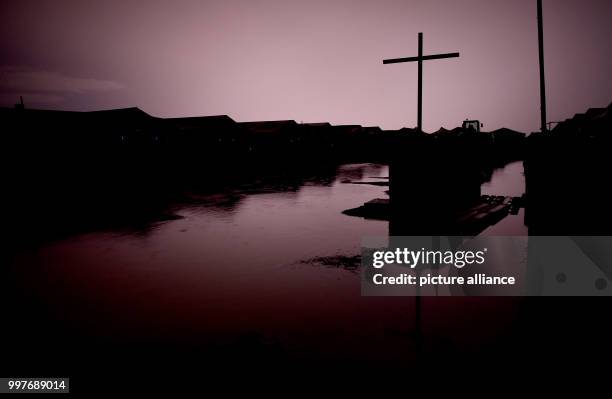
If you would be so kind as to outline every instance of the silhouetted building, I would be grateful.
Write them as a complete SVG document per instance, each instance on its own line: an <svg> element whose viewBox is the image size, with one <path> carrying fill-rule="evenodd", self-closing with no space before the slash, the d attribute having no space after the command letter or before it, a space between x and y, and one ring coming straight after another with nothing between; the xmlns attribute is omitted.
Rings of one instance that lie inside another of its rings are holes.
<svg viewBox="0 0 612 399"><path fill-rule="evenodd" d="M612 171L612 161L609 154L612 143L612 104L606 108L593 108L582 114L578 114L556 126L552 131L544 134L531 134L527 140L527 153L525 163L525 170L527 195L526 208L526 221L531 235L609 235L612 231L612 211L608 187Z"/></svg>

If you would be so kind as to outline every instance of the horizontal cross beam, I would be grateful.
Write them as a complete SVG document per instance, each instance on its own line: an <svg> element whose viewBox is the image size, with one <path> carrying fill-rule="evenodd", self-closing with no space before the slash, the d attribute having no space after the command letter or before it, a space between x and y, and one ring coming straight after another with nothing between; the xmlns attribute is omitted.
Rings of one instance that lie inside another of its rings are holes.
<svg viewBox="0 0 612 399"><path fill-rule="evenodd" d="M444 54L429 55L420 57L411 57L405 58L391 59L383 60L383 64L390 64L410 62L430 60L449 58L456 58L461 55L458 53L446 53Z"/></svg>

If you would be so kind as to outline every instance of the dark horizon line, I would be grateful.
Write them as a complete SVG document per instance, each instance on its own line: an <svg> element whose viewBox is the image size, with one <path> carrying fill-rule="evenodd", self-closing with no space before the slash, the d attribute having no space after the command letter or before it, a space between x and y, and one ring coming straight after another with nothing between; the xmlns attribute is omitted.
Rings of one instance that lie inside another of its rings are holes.
<svg viewBox="0 0 612 399"><path fill-rule="evenodd" d="M329 125L329 127L351 127L365 129L377 129L383 132L399 132L403 130L417 131L417 127L404 127L397 129L384 129L379 126L364 126L360 124L333 124L329 122L298 122L294 119L263 120L251 121L237 121L227 114L209 115L174 117L160 117L152 115L138 107L130 107L103 109L90 111L81 111L53 109L27 108L19 109L15 107L0 107L0 111L7 112L5 111L26 112L30 111L41 112L51 112L81 114L108 113L121 111L126 112L137 112L145 115L150 118L162 120L170 120L175 121L193 119L218 118L227 118L232 122L238 124L261 123L294 123L298 125ZM451 131L462 128L458 126L448 129L442 126L437 130L432 132L422 132L426 134L434 134L443 131ZM530 134L506 127L502 127L489 132L485 131L480 131L483 133L489 133L504 130L509 130L526 135Z"/></svg>

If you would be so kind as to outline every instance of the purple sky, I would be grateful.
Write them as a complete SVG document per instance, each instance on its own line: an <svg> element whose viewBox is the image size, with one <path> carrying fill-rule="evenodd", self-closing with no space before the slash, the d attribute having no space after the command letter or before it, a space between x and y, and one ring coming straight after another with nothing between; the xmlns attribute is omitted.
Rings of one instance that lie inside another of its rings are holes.
<svg viewBox="0 0 612 399"><path fill-rule="evenodd" d="M353 123L393 128L416 126L416 64L382 65L382 59L417 55L417 32L424 32L424 53L461 52L461 58L426 62L424 72L424 127L427 131L458 126L464 118L480 119L488 130L506 126L528 132L539 129L536 0L209 0L138 1L126 0L0 0L0 106L12 105L21 93L29 107L81 110L134 106L161 117L226 114L239 121L275 119L293 119L306 122L328 121L337 124ZM612 100L612 0L544 0L545 34L549 120L564 119L593 106L607 106Z"/></svg>

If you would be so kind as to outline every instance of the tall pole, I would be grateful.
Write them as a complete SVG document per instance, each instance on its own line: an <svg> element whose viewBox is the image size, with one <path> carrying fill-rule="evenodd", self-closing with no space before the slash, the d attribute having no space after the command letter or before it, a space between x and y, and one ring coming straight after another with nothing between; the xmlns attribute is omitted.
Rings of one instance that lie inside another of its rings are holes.
<svg viewBox="0 0 612 399"><path fill-rule="evenodd" d="M418 105L417 126L418 132L422 132L422 79L423 69L422 65L423 51L423 33L419 33L418 36Z"/></svg>
<svg viewBox="0 0 612 399"><path fill-rule="evenodd" d="M544 51L543 32L542 0L537 0L538 28L539 56L540 80L540 94L541 122L541 130L544 134L547 130L546 99L545 76Z"/></svg>

